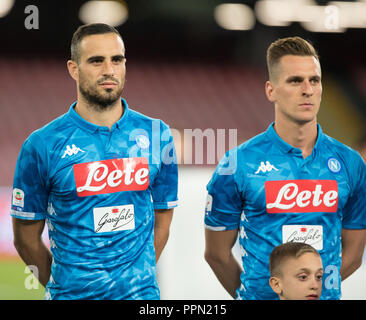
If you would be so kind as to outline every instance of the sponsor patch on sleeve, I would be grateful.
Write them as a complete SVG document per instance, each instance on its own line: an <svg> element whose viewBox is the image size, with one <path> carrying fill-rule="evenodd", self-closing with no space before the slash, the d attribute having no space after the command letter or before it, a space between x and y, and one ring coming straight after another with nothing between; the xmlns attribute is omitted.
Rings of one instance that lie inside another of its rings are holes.
<svg viewBox="0 0 366 320"><path fill-rule="evenodd" d="M20 189L16 188L13 189L12 200L12 205L24 208L24 191Z"/></svg>
<svg viewBox="0 0 366 320"><path fill-rule="evenodd" d="M211 195L209 194L207 194L206 202L205 211L207 213L211 212L212 210L212 201L213 199Z"/></svg>

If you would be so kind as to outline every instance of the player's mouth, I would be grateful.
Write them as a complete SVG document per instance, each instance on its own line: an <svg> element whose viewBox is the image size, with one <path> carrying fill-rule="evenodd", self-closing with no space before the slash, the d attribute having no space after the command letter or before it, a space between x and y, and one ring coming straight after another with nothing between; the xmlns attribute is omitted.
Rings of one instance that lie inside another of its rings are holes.
<svg viewBox="0 0 366 320"><path fill-rule="evenodd" d="M314 104L306 102L299 105L302 107L305 108L311 108L315 105Z"/></svg>
<svg viewBox="0 0 366 320"><path fill-rule="evenodd" d="M309 300L318 300L319 298L319 296L315 294L313 294L306 296L306 299Z"/></svg>
<svg viewBox="0 0 366 320"><path fill-rule="evenodd" d="M106 81L99 84L99 85L103 87L104 88L113 88L118 85L116 84L118 83L110 81Z"/></svg>

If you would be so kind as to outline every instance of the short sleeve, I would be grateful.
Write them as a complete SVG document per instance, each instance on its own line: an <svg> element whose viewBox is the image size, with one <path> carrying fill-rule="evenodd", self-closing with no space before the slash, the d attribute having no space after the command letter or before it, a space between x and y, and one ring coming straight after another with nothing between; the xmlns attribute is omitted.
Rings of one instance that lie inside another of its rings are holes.
<svg viewBox="0 0 366 320"><path fill-rule="evenodd" d="M43 149L40 141L35 141L35 137L31 135L23 144L17 161L13 183L13 187L11 203L11 216L21 219L32 220L41 220L45 219L48 201L47 172L46 166L47 160L39 154ZM43 155L47 158L47 154Z"/></svg>
<svg viewBox="0 0 366 320"><path fill-rule="evenodd" d="M176 207L178 204L177 192L178 194L178 172L176 152L172 135L168 125L167 127L162 121L163 129L160 140L161 146L160 151L161 161L158 173L152 184L152 197L154 209L168 209Z"/></svg>
<svg viewBox="0 0 366 320"><path fill-rule="evenodd" d="M236 151L230 151L223 158L218 165L207 187L208 192L206 205L204 222L207 229L219 231L224 230L233 230L239 228L240 218L242 211L242 201L241 196L236 179L237 170L236 161Z"/></svg>
<svg viewBox="0 0 366 320"><path fill-rule="evenodd" d="M352 186L351 194L348 200L344 209L342 223L342 227L346 229L366 229L366 166L364 161L361 156L357 153L350 163L354 166L352 166L353 169L351 173L352 177L351 182L351 188Z"/></svg>

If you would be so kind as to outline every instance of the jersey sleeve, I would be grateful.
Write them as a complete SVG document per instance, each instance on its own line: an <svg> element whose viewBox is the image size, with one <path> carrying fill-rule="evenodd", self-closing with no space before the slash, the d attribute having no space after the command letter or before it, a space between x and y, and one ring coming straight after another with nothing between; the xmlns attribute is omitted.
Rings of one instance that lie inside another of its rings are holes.
<svg viewBox="0 0 366 320"><path fill-rule="evenodd" d="M157 176L154 180L152 186L152 197L154 209L168 209L176 207L178 204L178 199L177 195L178 191L178 173L176 152L172 135L168 126L161 122L162 128L162 132L160 140L161 147L160 152L161 161L159 171Z"/></svg>
<svg viewBox="0 0 366 320"><path fill-rule="evenodd" d="M41 220L45 219L47 210L48 198L47 173L46 166L47 160L41 156L40 151L42 148L41 142L33 136L30 136L23 144L17 161L13 183L13 189L11 203L11 216L21 219L32 220Z"/></svg>
<svg viewBox="0 0 366 320"><path fill-rule="evenodd" d="M351 174L352 175L351 184L352 191L344 209L343 217L342 222L342 227L346 229L366 229L366 166L364 161L361 156L357 152L356 156L349 162L354 165Z"/></svg>
<svg viewBox="0 0 366 320"><path fill-rule="evenodd" d="M236 165L236 151L232 152L228 152L220 162L217 167L207 187L208 192L206 205L204 222L207 229L218 231L239 229L240 219L242 211L242 203L241 194L236 179L237 168Z"/></svg>

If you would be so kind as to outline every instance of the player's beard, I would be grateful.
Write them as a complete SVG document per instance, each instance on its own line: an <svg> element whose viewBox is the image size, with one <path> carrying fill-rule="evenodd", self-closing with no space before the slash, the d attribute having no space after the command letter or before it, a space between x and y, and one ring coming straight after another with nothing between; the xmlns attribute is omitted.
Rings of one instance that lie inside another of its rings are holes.
<svg viewBox="0 0 366 320"><path fill-rule="evenodd" d="M115 102L121 98L122 93L124 86L125 78L123 77L120 81L113 77L104 77L98 80L95 85L91 85L86 79L81 76L79 79L79 90L81 94L88 103L89 107L90 107L97 111L102 112L107 110L111 108L115 105ZM100 82L101 83L105 81L112 81L117 83L117 88L115 89L107 88L109 89L102 89L102 93L98 90Z"/></svg>

